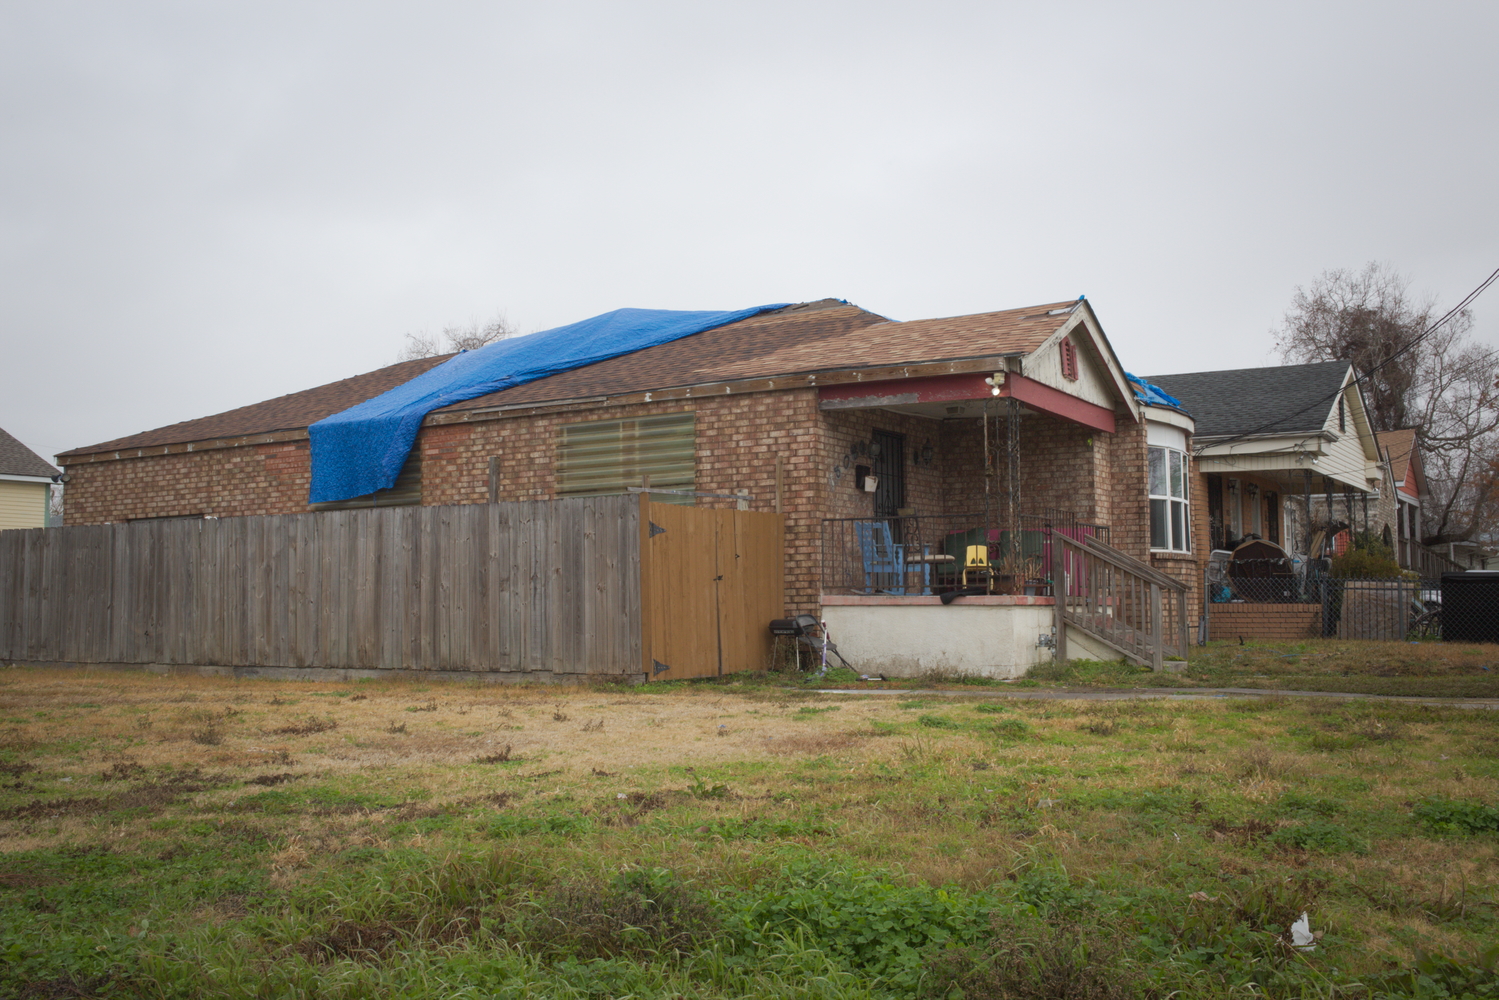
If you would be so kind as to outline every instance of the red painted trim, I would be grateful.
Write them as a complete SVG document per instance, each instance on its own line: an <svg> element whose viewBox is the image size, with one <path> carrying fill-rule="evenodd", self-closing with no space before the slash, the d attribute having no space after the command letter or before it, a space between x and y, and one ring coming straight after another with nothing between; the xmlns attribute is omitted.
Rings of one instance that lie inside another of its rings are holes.
<svg viewBox="0 0 1499 1000"><path fill-rule="evenodd" d="M984 380L987 376L981 372L872 382L850 383L819 387L819 401L873 406L988 399L994 397L991 388ZM1030 408L1109 433L1115 432L1116 425L1113 411L1023 376L1012 374L1007 376L999 395L1012 396Z"/></svg>
<svg viewBox="0 0 1499 1000"><path fill-rule="evenodd" d="M1001 390L1001 396L1012 396L1031 409L1046 413L1108 433L1114 433L1116 429L1115 415L1112 410L1099 406L1026 377L1013 374L1008 375Z"/></svg>
<svg viewBox="0 0 1499 1000"><path fill-rule="evenodd" d="M991 388L984 380L989 374L978 372L872 382L843 383L819 388L819 400L824 401L850 401L868 398L877 399L915 394L915 398L905 402L942 402L988 398L992 396Z"/></svg>

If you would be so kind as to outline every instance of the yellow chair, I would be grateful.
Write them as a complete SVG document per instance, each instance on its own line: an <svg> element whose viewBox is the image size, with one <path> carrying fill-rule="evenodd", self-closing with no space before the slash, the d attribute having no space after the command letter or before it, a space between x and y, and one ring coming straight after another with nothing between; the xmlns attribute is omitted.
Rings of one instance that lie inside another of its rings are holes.
<svg viewBox="0 0 1499 1000"><path fill-rule="evenodd" d="M968 588L970 572L977 575L986 581L990 578L990 568L987 545L968 545L966 549L965 559L963 569L963 586Z"/></svg>

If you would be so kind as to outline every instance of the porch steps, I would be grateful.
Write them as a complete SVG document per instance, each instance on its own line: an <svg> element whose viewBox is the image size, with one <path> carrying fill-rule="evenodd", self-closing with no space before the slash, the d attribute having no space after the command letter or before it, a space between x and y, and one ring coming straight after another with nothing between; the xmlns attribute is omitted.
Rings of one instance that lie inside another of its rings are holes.
<svg viewBox="0 0 1499 1000"><path fill-rule="evenodd" d="M1059 533L1054 538L1052 577L1055 593L1056 657L1059 662L1067 662L1067 626L1073 627L1137 664L1163 671L1166 657L1185 659L1188 647L1185 585L1135 558L1091 537L1080 542Z"/></svg>

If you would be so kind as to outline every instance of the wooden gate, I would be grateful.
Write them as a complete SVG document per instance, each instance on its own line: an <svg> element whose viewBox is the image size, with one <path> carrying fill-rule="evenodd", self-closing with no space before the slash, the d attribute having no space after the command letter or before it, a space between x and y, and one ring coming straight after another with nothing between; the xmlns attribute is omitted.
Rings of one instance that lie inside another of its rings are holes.
<svg viewBox="0 0 1499 1000"><path fill-rule="evenodd" d="M642 663L648 679L714 676L742 670L765 669L771 654L770 621L784 614L784 518L779 514L688 507L651 502L642 494L641 537Z"/></svg>

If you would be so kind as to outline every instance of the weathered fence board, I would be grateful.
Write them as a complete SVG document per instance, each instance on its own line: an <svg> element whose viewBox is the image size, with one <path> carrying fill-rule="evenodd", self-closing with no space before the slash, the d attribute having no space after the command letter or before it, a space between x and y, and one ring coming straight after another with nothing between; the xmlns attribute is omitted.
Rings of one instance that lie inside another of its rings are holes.
<svg viewBox="0 0 1499 1000"><path fill-rule="evenodd" d="M179 520L0 532L0 660L294 668L385 669L499 672L538 675L627 675L641 672L639 501L626 496L441 507L407 507L211 520Z"/></svg>

